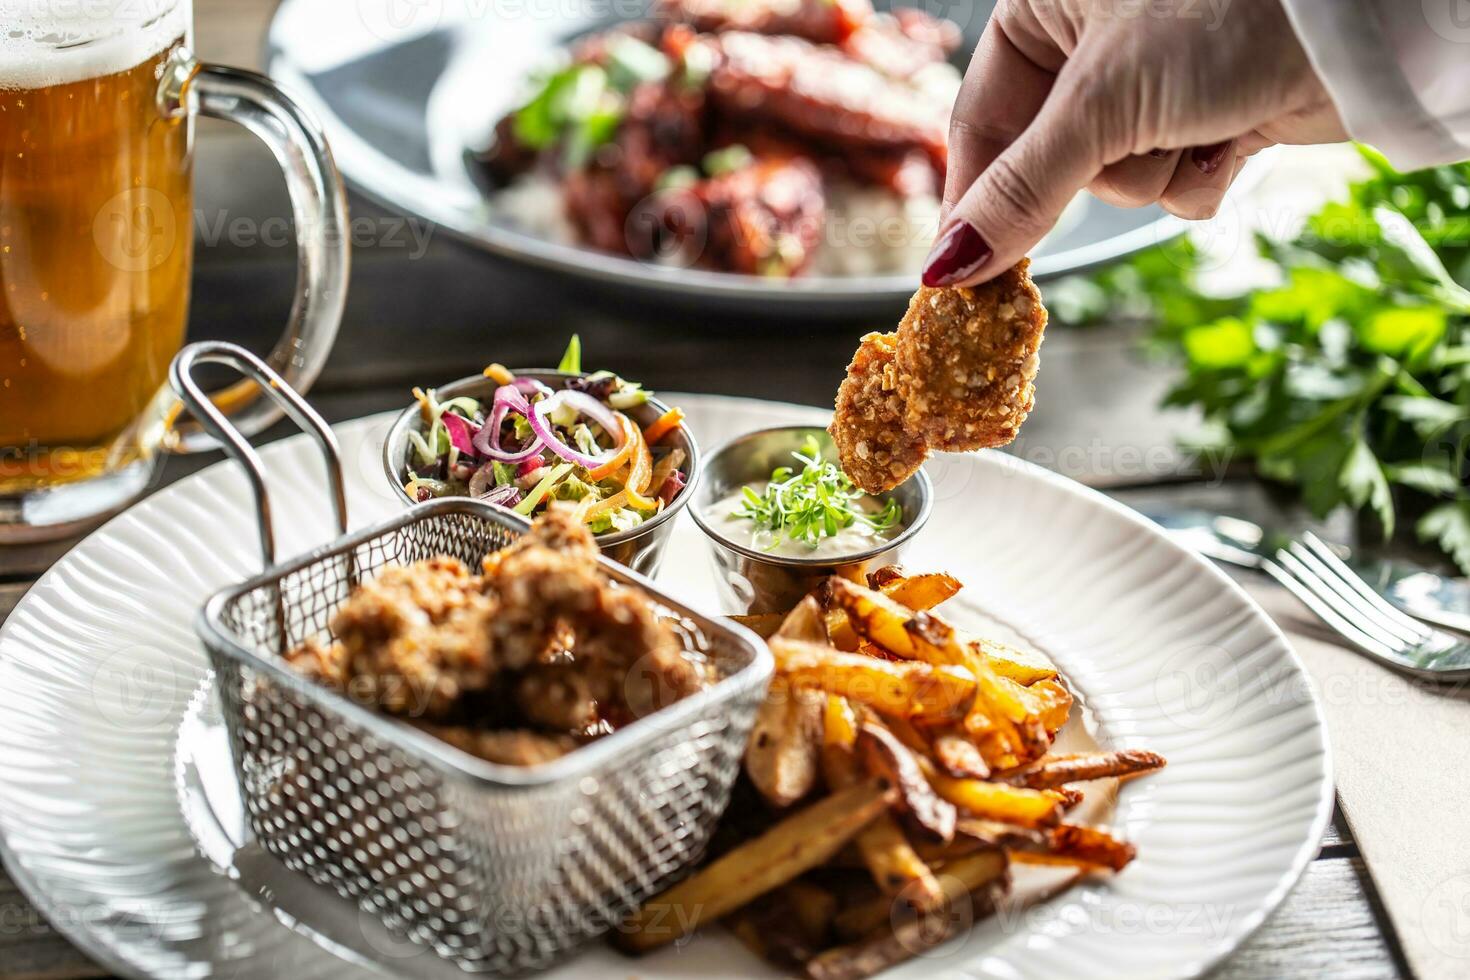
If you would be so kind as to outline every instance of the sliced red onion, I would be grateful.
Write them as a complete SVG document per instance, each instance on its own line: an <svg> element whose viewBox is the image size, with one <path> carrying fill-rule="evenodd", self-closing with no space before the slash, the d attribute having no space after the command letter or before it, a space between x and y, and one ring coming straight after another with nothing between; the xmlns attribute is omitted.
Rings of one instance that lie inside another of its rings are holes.
<svg viewBox="0 0 1470 980"><path fill-rule="evenodd" d="M468 486L468 493L470 497L478 498L495 488L493 463L486 463L477 470L470 480Z"/></svg>
<svg viewBox="0 0 1470 980"><path fill-rule="evenodd" d="M511 386L528 397L537 393L548 397L553 393L551 388L536 379L525 377L518 377L511 382Z"/></svg>
<svg viewBox="0 0 1470 980"><path fill-rule="evenodd" d="M508 412L514 411L528 418L533 413L525 395L512 385L503 385L496 390L491 414L487 423L476 436L474 448L480 455L508 464L516 464L537 456L544 448L543 440L538 436L522 449L513 452L502 449L500 442L500 432Z"/></svg>
<svg viewBox="0 0 1470 980"><path fill-rule="evenodd" d="M489 503L506 508L512 507L522 499L521 491L513 486L508 485L494 488L479 498Z"/></svg>
<svg viewBox="0 0 1470 980"><path fill-rule="evenodd" d="M475 440L481 430L475 428L473 424L463 417L453 412L445 411L440 417L450 438L451 445L462 454L472 456L481 455L477 447Z"/></svg>
<svg viewBox="0 0 1470 980"><path fill-rule="evenodd" d="M533 406L528 420L537 436L551 451L565 460L592 470L612 459L623 446L624 434L615 414L601 402L581 392L562 390ZM557 436L546 416L560 407L564 402L594 421L616 440L613 447L595 456L586 454L568 445Z"/></svg>

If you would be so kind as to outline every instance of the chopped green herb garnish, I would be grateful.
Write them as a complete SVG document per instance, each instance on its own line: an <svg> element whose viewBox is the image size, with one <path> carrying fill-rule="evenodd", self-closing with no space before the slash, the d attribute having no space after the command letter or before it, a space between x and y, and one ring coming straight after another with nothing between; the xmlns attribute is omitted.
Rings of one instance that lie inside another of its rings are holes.
<svg viewBox="0 0 1470 980"><path fill-rule="evenodd" d="M870 514L859 507L858 502L866 495L854 485L835 463L823 460L816 439L810 438L794 456L803 466L799 472L788 466L776 467L762 493L750 487L743 488L741 505L733 516L754 521L762 529L773 533L772 549L784 539L805 542L815 549L822 539L860 522L879 532L891 529L902 522L902 507L891 497L878 512Z"/></svg>
<svg viewBox="0 0 1470 980"><path fill-rule="evenodd" d="M608 47L608 71L614 85L628 92L640 83L662 81L671 71L670 61L661 51L631 36L624 35L611 40Z"/></svg>
<svg viewBox="0 0 1470 980"><path fill-rule="evenodd" d="M558 367L559 371L569 373L581 373L582 354L580 336L574 333L571 337L568 345Z"/></svg>

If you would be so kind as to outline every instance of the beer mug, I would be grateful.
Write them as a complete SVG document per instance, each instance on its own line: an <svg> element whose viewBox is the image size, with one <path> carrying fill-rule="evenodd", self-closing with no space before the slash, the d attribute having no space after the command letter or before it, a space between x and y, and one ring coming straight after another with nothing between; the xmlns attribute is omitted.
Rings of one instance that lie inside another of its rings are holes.
<svg viewBox="0 0 1470 980"><path fill-rule="evenodd" d="M148 486L160 449L189 452L211 446L192 421L182 420L167 383L167 366L185 341L194 229L191 177L193 120L198 115L234 120L266 142L287 175L300 265L291 319L268 360L295 389L305 391L318 376L337 331L345 297L348 262L345 192L319 127L266 79L253 73L199 63L191 52L192 0L0 0L5 31L0 32L0 542L64 536L127 504ZM251 387L235 387L214 396L246 435L258 432L279 417L273 401Z"/></svg>

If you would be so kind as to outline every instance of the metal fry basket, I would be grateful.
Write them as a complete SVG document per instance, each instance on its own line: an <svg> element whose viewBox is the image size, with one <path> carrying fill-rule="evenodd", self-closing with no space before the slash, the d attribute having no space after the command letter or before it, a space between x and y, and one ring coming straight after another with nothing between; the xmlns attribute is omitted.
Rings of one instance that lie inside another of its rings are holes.
<svg viewBox="0 0 1470 980"><path fill-rule="evenodd" d="M298 675L280 656L310 637L329 637L331 616L357 583L385 565L441 555L455 556L472 567L529 527L515 515L471 499L440 499L286 562L208 599L196 627L210 656L251 834L285 866L349 900L392 932L426 945L465 971L505 975L540 968L617 923L699 858L724 807L771 670L770 654L751 632L707 618L664 594L645 578L601 558L603 572L623 586L645 590L674 625L683 643L716 664L718 683L552 762L525 768L486 763ZM346 508L335 442L324 422L262 362L232 344L193 344L178 355L170 376L185 404L246 469L261 513L261 545L268 565L273 559L268 503L257 455L201 392L190 375L195 362L229 363L260 383L323 446L342 525Z"/></svg>

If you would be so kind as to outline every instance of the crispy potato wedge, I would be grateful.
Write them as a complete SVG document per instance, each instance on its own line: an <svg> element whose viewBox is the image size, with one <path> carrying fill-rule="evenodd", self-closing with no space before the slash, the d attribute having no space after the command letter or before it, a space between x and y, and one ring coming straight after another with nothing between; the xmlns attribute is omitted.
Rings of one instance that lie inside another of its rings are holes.
<svg viewBox="0 0 1470 980"><path fill-rule="evenodd" d="M1069 691L1055 679L1043 679L1029 686L1029 690L1036 694L1041 704L1041 711L1039 718L1049 736L1053 736L1066 724L1073 702L1073 698Z"/></svg>
<svg viewBox="0 0 1470 980"><path fill-rule="evenodd" d="M976 687L972 674L962 668L910 662L889 662L858 654L841 652L819 644L784 639L778 636L770 644L776 659L778 672L787 677L794 689L812 687L841 695L885 715L943 721L962 717L974 699Z"/></svg>
<svg viewBox="0 0 1470 980"><path fill-rule="evenodd" d="M865 722L859 730L857 742L859 756L869 774L885 778L897 788L902 808L929 832L944 841L952 840L957 814L955 806L939 796L926 778L915 755L888 730L873 722Z"/></svg>
<svg viewBox="0 0 1470 980"><path fill-rule="evenodd" d="M663 946L716 919L827 861L870 822L884 813L894 796L893 788L876 778L835 793L787 817L765 833L737 847L649 901L621 925L614 941L629 951L644 952Z"/></svg>
<svg viewBox="0 0 1470 980"><path fill-rule="evenodd" d="M999 674L1023 685L1030 685L1039 681L1053 679L1059 676L1056 667L1040 655L991 640L966 635L966 643L973 649L984 655L995 671Z"/></svg>
<svg viewBox="0 0 1470 980"><path fill-rule="evenodd" d="M1036 789L1053 789L1071 783L1112 777L1121 778L1159 769L1165 765L1165 760L1155 753L1142 750L1124 750L1115 752L1065 755L1046 758L1005 776L1007 782Z"/></svg>
<svg viewBox="0 0 1470 980"><path fill-rule="evenodd" d="M870 587L912 611L922 611L934 608L950 598L960 590L962 584L952 576L940 573L906 576L898 566L887 566L869 575ZM825 585L817 592L824 600L829 639L833 646L846 651L858 650L860 640L849 621L847 612L841 608L834 607L830 588Z"/></svg>
<svg viewBox="0 0 1470 980"><path fill-rule="evenodd" d="M785 677L777 676L758 712L746 750L744 762L747 775L765 799L777 808L785 808L807 796L816 784L819 771L823 699L814 692L793 690Z"/></svg>
<svg viewBox="0 0 1470 980"><path fill-rule="evenodd" d="M809 595L802 600L784 619L773 638L802 642L821 643L827 639L827 632L825 620L820 604L814 596Z"/></svg>
<svg viewBox="0 0 1470 980"><path fill-rule="evenodd" d="M1009 862L1007 853L997 848L954 858L936 873L942 893L942 902L938 909L949 906L989 884L1004 881ZM839 912L833 923L839 934L849 937L866 936L890 924L895 916L895 907L892 900L884 896L869 901L861 902Z"/></svg>

